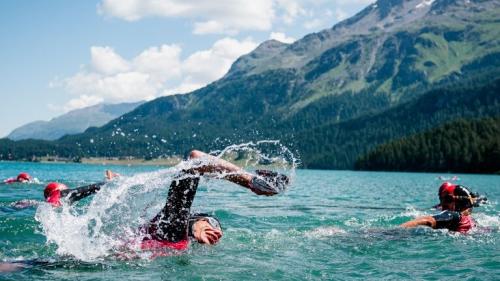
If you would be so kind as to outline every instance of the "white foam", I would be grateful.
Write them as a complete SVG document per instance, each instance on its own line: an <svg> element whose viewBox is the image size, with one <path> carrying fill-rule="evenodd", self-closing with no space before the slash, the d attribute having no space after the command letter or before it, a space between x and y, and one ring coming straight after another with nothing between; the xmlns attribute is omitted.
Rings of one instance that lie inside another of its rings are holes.
<svg viewBox="0 0 500 281"><path fill-rule="evenodd" d="M180 170L206 164L209 159L196 159L191 161L186 161L175 167L154 172L143 173L128 177L123 176L103 186L99 192L93 196L89 204L79 203L71 206L65 203L61 208L55 208L43 202L38 208L35 217L41 225L42 232L46 237L48 242L57 245L57 255L69 255L84 261L92 261L106 257L117 256L116 249L122 249L129 246L128 252L137 250L137 243L131 243L141 239L136 232L139 226L147 222L164 206L167 193L171 182ZM262 142L233 145L213 154L221 158L230 158L242 150L247 158L243 160L246 168L255 168L261 165L263 160L271 166L273 170L277 169L293 177L298 161L288 149L276 141L262 141ZM208 176L221 178L228 174L213 174ZM140 257L148 257L148 255L139 253ZM265 152L259 148L266 145Z"/></svg>
<svg viewBox="0 0 500 281"><path fill-rule="evenodd" d="M305 236L309 238L314 238L318 239L323 238L334 236L342 235L346 233L347 233L347 231L343 229L336 227L331 226L329 227L320 227L313 230L305 233Z"/></svg>

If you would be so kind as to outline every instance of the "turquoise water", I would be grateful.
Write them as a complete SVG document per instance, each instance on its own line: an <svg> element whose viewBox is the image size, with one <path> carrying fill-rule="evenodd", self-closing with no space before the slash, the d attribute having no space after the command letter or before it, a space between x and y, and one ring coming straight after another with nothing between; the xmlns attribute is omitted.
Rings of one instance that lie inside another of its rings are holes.
<svg viewBox="0 0 500 281"><path fill-rule="evenodd" d="M144 166L136 167L72 164L11 163L0 162L0 178L4 179L25 171L39 179L39 184L0 185L0 261L36 261L18 271L0 274L0 280L357 280L362 279L381 280L500 280L499 237L499 220L500 177L491 175L459 175L459 183L488 196L491 204L474 209L473 215L479 227L468 236L424 228L405 230L396 227L400 224L417 216L435 212L429 207L437 203L438 174L420 173L389 173L338 171L297 170L293 179L293 184L286 193L273 197L259 197L235 185L218 180L202 181L194 205L193 210L214 213L220 220L224 229L224 237L216 247L193 245L187 253L177 256L152 259L117 260L113 255L94 255L95 251L108 248L103 238L117 232L103 228L102 235L80 248L79 243L88 238L77 233L66 233L47 243L46 230L52 228L34 217L49 214L41 208L15 209L10 203L23 199L42 200L43 186L50 181L61 181L73 187L103 180L104 169L111 169L124 175L124 180L108 187L97 195L78 204L67 216L55 217L77 225L78 218L85 217L90 208L96 208L124 185L145 181L159 187L149 190L144 187L136 187L137 202L120 199L110 204L110 213L103 220L119 230L127 229L123 224L139 222L133 217L138 211L138 216L152 216L164 202L168 184L150 179L166 175L165 168Z"/></svg>

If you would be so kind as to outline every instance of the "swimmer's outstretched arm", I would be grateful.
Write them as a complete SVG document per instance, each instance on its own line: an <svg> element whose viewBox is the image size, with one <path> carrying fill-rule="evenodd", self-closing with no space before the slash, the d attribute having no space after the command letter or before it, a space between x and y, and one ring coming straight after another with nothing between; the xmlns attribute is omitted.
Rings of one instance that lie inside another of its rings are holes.
<svg viewBox="0 0 500 281"><path fill-rule="evenodd" d="M205 173L229 173L224 178L232 182L243 186L249 188L253 175L239 167L227 161L213 156L198 150L192 150L189 155L189 159L206 159L207 163L201 166L193 168L194 171L202 175Z"/></svg>
<svg viewBox="0 0 500 281"><path fill-rule="evenodd" d="M72 189L62 190L61 192L61 196L67 198L71 204L72 203L73 203L89 196L99 191L102 186L106 184L106 182L100 182L98 183L97 183Z"/></svg>
<svg viewBox="0 0 500 281"><path fill-rule="evenodd" d="M435 229L439 229L446 228L450 229L454 226L459 224L462 215L466 215L470 214L470 209L461 212L449 211L450 210L443 211L438 214L431 216L423 216L402 224L401 227L410 228L420 226L426 226L431 227Z"/></svg>
<svg viewBox="0 0 500 281"><path fill-rule="evenodd" d="M206 162L200 166L193 167L190 171L192 173L197 173L202 175L205 173L223 173L227 174L223 178L237 184L249 189L259 195L273 196L277 194L285 189L289 182L288 177L269 171L265 171L263 174L255 175L246 171L232 163L197 150L192 150L189 155L189 159L206 159Z"/></svg>
<svg viewBox="0 0 500 281"><path fill-rule="evenodd" d="M402 224L400 226L404 228L412 228L420 226L426 226L430 227L435 228L437 227L437 223L435 218L432 216L424 216L420 217Z"/></svg>
<svg viewBox="0 0 500 281"><path fill-rule="evenodd" d="M62 190L61 192L61 196L66 198L70 201L68 202L73 203L89 196L99 191L103 185L104 185L108 182L104 181L106 182L101 182L88 185L72 189ZM119 175L109 170L106 170L105 174L106 176L106 180L110 180Z"/></svg>

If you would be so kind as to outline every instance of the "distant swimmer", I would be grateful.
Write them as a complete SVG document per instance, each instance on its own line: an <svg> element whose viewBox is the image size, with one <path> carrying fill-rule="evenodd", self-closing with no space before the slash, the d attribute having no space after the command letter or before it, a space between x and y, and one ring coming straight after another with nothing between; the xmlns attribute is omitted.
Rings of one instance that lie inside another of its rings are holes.
<svg viewBox="0 0 500 281"><path fill-rule="evenodd" d="M44 195L45 201L51 204L52 206L57 207L61 206L62 200L66 200L70 203L73 203L89 196L99 191L101 187L108 182L101 182L88 185L72 189L69 189L65 184L57 182L51 182L44 188ZM105 173L107 180L110 180L120 175L108 170L107 169Z"/></svg>
<svg viewBox="0 0 500 281"><path fill-rule="evenodd" d="M478 207L480 206L488 203L488 199L486 196L482 195L477 192L472 192L470 188L462 185L456 185L457 187L462 188L469 191L473 202L473 207ZM437 209L442 209L441 203L440 203L436 205L433 207ZM451 184L452 183L447 182L443 183L447 185Z"/></svg>
<svg viewBox="0 0 500 281"><path fill-rule="evenodd" d="M24 172L21 172L17 177L13 178L9 178L3 181L4 184L19 183L29 183L33 181L33 179L28 173Z"/></svg>
<svg viewBox="0 0 500 281"><path fill-rule="evenodd" d="M68 197L69 203L74 202L84 198L98 191L105 182L98 183L94 184L73 189L69 189L65 184L54 182L50 182L45 188L44 193L45 201L55 206L61 206L61 199ZM36 200L30 199L21 199L23 200L16 201L9 204L10 207L14 209L24 209L28 208L37 207L41 202ZM115 177L119 176L119 174L114 173L108 169L105 173L107 181Z"/></svg>
<svg viewBox="0 0 500 281"><path fill-rule="evenodd" d="M474 198L472 193L465 187L460 185L456 185L449 182L445 182L440 186L438 194L440 201L439 207L441 208L442 212L433 216L425 216L414 219L401 225L402 227L409 228L420 226L427 226L436 229L445 229L462 233L466 233L470 230L475 227L475 223L471 215L473 207L477 202Z"/></svg>
<svg viewBox="0 0 500 281"><path fill-rule="evenodd" d="M284 191L289 183L287 176L270 171L259 170L256 174L252 174L231 163L199 151L195 150L190 153L189 158L191 166L187 167L177 174L174 180L170 185L166 203L162 210L149 222L139 228L139 243L140 249L150 251L156 256L170 255L173 250L178 251L187 250L191 237L199 243L212 245L218 243L223 234L219 220L207 214L191 214L190 209L196 193L200 176L216 176L225 179L249 189L257 195L273 196Z"/></svg>

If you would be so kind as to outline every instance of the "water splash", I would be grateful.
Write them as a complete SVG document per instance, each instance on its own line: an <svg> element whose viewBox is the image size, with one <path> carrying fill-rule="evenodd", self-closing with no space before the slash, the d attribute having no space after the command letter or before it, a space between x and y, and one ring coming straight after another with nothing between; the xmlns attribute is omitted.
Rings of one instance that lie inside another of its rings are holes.
<svg viewBox="0 0 500 281"><path fill-rule="evenodd" d="M211 160L202 158L182 162L177 166L153 172L138 174L131 177L121 177L105 185L98 193L93 196L88 204L81 202L74 205L65 204L60 208L54 208L48 204L43 203L38 207L35 217L41 226L41 232L46 236L48 244L55 244L57 248L56 253L61 256L70 256L83 261L93 261L112 258L120 258L120 252L129 251L136 252L139 247L136 242L142 239L137 229L155 216L164 206L170 184L182 170L209 164ZM266 167L284 173L293 179L298 161L288 149L277 141L261 141L256 143L249 143L229 146L222 150L209 153L215 157L228 160L249 171L258 168ZM229 173L213 173L204 176L222 178ZM146 258L150 257L149 253L136 253L133 257ZM211 182L201 181L208 186Z"/></svg>

